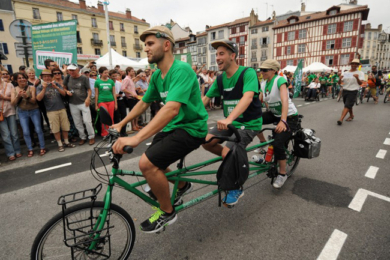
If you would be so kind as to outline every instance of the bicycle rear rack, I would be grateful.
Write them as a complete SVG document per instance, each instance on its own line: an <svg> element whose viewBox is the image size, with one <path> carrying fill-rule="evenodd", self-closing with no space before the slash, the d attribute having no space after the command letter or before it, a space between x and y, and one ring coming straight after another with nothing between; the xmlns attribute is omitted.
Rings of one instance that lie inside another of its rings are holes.
<svg viewBox="0 0 390 260"><path fill-rule="evenodd" d="M101 182L97 187L60 196L57 204L62 206L62 216L64 236L63 242L66 246L71 248L72 259L75 259L75 254L80 251L89 254L93 254L97 256L104 257L98 259L109 259L111 255L110 227L111 228L115 227L110 225L110 213L109 211L104 226L104 228L98 231L94 231L100 223L100 217L101 211L93 211L97 196L102 188ZM66 214L67 205L78 201L90 199L91 203L89 214L86 214L80 218L72 218ZM97 242L95 248L91 250L89 248L93 242ZM108 247L108 254L102 253L105 247Z"/></svg>

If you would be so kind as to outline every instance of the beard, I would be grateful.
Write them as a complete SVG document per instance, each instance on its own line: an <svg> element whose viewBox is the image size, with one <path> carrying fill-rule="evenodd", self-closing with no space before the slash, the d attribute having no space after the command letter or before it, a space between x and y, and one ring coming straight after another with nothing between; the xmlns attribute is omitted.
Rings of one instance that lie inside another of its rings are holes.
<svg viewBox="0 0 390 260"><path fill-rule="evenodd" d="M164 52L162 50L161 52L157 52L149 58L148 59L149 64L153 64L155 63L157 64L163 60L164 56Z"/></svg>

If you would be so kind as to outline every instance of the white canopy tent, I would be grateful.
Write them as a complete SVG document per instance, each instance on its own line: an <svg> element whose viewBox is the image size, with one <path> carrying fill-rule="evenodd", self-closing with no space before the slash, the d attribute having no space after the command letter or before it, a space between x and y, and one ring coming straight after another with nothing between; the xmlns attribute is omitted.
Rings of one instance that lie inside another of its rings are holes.
<svg viewBox="0 0 390 260"><path fill-rule="evenodd" d="M289 66L287 66L280 71L284 72L285 71L294 73L297 67L298 66L287 65Z"/></svg>
<svg viewBox="0 0 390 260"><path fill-rule="evenodd" d="M307 71L314 72L329 72L333 70L334 71L339 71L335 68L331 68L320 62L314 62L308 66L304 68L303 67L303 72L309 72Z"/></svg>
<svg viewBox="0 0 390 260"><path fill-rule="evenodd" d="M149 66L148 58L145 58L141 59L138 63L140 64L138 65L145 66Z"/></svg>
<svg viewBox="0 0 390 260"><path fill-rule="evenodd" d="M107 52L106 54L95 61L98 68L104 66L108 68L108 69L112 69L117 65L118 65L124 70L129 66L137 69L145 67L141 65L137 62L129 59L121 55L115 51L116 50L111 49L112 59L112 67L110 66L109 61L109 53Z"/></svg>

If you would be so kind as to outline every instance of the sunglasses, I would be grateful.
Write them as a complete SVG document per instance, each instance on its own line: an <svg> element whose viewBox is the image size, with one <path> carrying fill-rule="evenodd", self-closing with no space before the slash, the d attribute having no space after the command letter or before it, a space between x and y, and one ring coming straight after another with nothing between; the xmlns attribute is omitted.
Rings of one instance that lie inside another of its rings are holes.
<svg viewBox="0 0 390 260"><path fill-rule="evenodd" d="M267 72L271 70L272 69L260 69L261 72Z"/></svg>
<svg viewBox="0 0 390 260"><path fill-rule="evenodd" d="M6 73L2 73L3 76L9 75L11 74Z"/></svg>
<svg viewBox="0 0 390 260"><path fill-rule="evenodd" d="M90 74L91 77L96 77L98 75L94 74Z"/></svg>
<svg viewBox="0 0 390 260"><path fill-rule="evenodd" d="M168 38L168 35L164 33L157 32L156 35L155 33L156 38Z"/></svg>
<svg viewBox="0 0 390 260"><path fill-rule="evenodd" d="M53 75L61 75L61 73L59 72L55 72L57 73L53 73Z"/></svg>

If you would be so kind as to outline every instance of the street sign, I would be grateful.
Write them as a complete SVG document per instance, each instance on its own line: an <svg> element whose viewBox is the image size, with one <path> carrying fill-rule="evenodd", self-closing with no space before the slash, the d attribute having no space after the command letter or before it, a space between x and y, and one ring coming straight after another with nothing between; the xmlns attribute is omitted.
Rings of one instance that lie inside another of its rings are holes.
<svg viewBox="0 0 390 260"><path fill-rule="evenodd" d="M26 58L26 56L27 54L28 58L32 58L32 44L30 43L25 44L18 42L13 45L15 45L16 55L19 58Z"/></svg>
<svg viewBox="0 0 390 260"><path fill-rule="evenodd" d="M10 33L18 42L23 41L24 38L26 43L31 43L32 38L31 37L31 30L32 24L26 20L18 19L19 20L15 20L10 24L9 31L10 29Z"/></svg>
<svg viewBox="0 0 390 260"><path fill-rule="evenodd" d="M22 43L17 42L16 44L15 42L15 49L24 49L25 47L28 48L32 48L32 44L30 43L29 43L25 45Z"/></svg>

